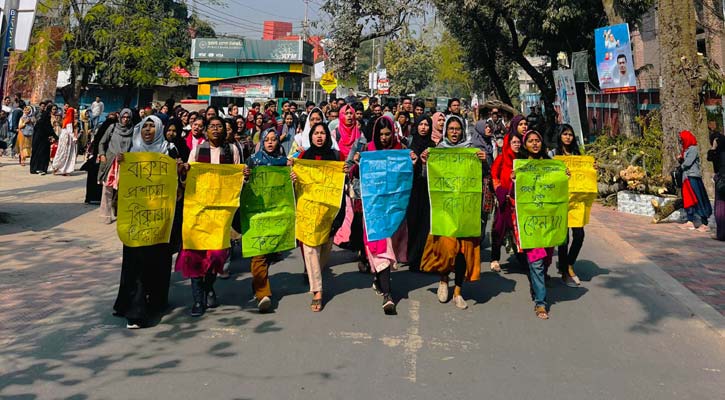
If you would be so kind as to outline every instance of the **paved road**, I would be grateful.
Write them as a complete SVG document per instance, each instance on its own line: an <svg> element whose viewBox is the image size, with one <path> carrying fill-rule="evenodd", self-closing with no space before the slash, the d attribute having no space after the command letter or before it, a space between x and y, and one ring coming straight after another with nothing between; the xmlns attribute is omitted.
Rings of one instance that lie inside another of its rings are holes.
<svg viewBox="0 0 725 400"><path fill-rule="evenodd" d="M393 274L394 291L400 300L395 318L383 315L379 299L369 287L371 277L358 273L350 255L343 251L334 252L332 269L324 276L328 303L323 313L311 314L298 251L271 269L276 312L260 316L253 305L248 262L236 261L232 280L217 283L223 306L198 319L188 318L189 284L174 274L171 292L172 310L152 328L133 332L123 328L124 321L110 316L120 269L120 246L113 226L102 224L95 207L82 204L85 175L66 177L32 176L3 157L0 166L0 216L10 220L0 227L0 398L144 399L151 398L281 399L292 398L349 399L474 398L497 399L722 399L725 392L725 336L717 319L701 318L700 311L715 311L669 277L646 256L611 230L615 227L606 213L595 212L578 268L585 289L573 289L558 285L550 290L552 320L536 320L525 276L506 264L502 274L484 273L481 281L464 288L470 308L462 312L450 304L439 304L435 298L436 277L401 270Z"/></svg>

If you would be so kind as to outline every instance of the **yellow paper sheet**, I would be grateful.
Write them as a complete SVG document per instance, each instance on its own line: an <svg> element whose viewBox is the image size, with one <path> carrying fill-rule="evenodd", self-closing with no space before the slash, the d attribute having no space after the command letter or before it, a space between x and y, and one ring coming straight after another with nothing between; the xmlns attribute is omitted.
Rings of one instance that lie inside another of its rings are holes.
<svg viewBox="0 0 725 400"><path fill-rule="evenodd" d="M120 239L126 246L133 247L146 246L169 242L175 212L177 184L176 160L160 153L136 152L130 153L124 153L124 161L120 164L119 175L117 232Z"/></svg>
<svg viewBox="0 0 725 400"><path fill-rule="evenodd" d="M564 162L569 170L571 175L569 182L569 199L568 222L568 227L582 227L588 224L592 205L597 196L597 173L594 167L594 158L590 156L555 156L555 158Z"/></svg>
<svg viewBox="0 0 725 400"><path fill-rule="evenodd" d="M298 159L294 163L293 170L297 176L297 181L295 185L295 192L297 197L296 214L296 238L308 246L317 246L328 242L333 221L339 210L342 197L345 176L343 172L344 162L330 161L321 161Z"/></svg>
<svg viewBox="0 0 725 400"><path fill-rule="evenodd" d="M244 179L243 172L244 164L233 165L198 163L192 163L187 176L184 203L182 233L184 249L195 250L218 250L230 248L230 230L233 216L240 205L240 196Z"/></svg>

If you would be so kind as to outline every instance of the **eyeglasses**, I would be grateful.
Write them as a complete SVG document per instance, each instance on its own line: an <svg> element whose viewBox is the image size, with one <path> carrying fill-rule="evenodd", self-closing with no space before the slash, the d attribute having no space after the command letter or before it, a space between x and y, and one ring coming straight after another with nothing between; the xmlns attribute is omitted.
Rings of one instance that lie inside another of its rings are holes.
<svg viewBox="0 0 725 400"><path fill-rule="evenodd" d="M225 128L221 125L215 124L211 124L207 127L210 129L222 129Z"/></svg>

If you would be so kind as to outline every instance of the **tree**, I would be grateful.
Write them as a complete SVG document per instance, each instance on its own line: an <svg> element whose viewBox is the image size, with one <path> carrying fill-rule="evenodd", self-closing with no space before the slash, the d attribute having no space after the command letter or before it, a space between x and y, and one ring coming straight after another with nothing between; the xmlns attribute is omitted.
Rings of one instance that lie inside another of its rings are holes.
<svg viewBox="0 0 725 400"><path fill-rule="evenodd" d="M472 80L471 75L465 62L465 53L463 48L459 41L455 39L449 31L444 31L441 35L440 41L433 50L434 68L434 81L436 88L436 93L442 94L448 97L462 97L470 95L472 91Z"/></svg>
<svg viewBox="0 0 725 400"><path fill-rule="evenodd" d="M331 68L339 78L346 79L355 72L357 57L361 43L374 38L394 36L404 28L412 17L423 14L425 2L414 0L326 0L321 9L330 16L330 25L327 30L330 34L331 44L327 50L330 57Z"/></svg>
<svg viewBox="0 0 725 400"><path fill-rule="evenodd" d="M150 86L163 80L173 79L172 68L178 66L184 67L189 63L190 41L190 30L213 33L209 26L195 18L189 18L185 3L171 0L150 0L141 2L132 0L100 0L93 2L78 0L48 0L39 6L40 13L50 26L65 26L65 33L62 38L63 50L58 60L70 70L70 82L60 90L66 102L76 106L83 91L93 76L96 83L109 86ZM32 49L27 54L34 54ZM41 62L51 60L37 60Z"/></svg>
<svg viewBox="0 0 725 400"><path fill-rule="evenodd" d="M680 154L678 142L678 133L682 130L689 130L697 136L701 151L706 151L707 131L704 126L704 110L699 94L704 78L697 58L696 39L696 21L694 0L658 0L658 39L659 43L661 76L665 77L660 93L663 135L663 175L667 176L677 165L676 157ZM702 179L709 184L710 180Z"/></svg>
<svg viewBox="0 0 725 400"><path fill-rule="evenodd" d="M434 76L433 54L431 48L424 40L412 38L408 35L406 35L398 40L390 41L386 44L384 58L388 76L391 84L390 91L391 95L398 96L403 96L412 93L418 93L429 85Z"/></svg>

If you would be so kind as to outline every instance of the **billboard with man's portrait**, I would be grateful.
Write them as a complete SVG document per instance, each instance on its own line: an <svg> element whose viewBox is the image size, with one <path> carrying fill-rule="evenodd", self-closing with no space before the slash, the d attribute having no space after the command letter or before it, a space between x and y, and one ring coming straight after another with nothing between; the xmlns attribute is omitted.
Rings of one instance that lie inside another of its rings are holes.
<svg viewBox="0 0 725 400"><path fill-rule="evenodd" d="M633 63L629 31L627 23L599 28L595 30L595 58L600 87L603 93L631 93L636 92L637 88L635 72Z"/></svg>

